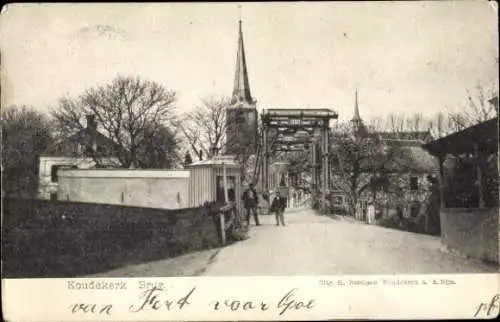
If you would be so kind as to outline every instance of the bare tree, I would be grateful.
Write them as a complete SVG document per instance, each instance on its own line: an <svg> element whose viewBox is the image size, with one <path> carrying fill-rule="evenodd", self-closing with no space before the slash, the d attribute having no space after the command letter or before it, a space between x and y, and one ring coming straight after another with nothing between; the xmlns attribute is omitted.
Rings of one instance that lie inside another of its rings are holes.
<svg viewBox="0 0 500 322"><path fill-rule="evenodd" d="M458 112L450 113L450 119L455 130L459 130L482 122L493 118L498 115L498 111L496 110L495 105L490 103L489 101L492 97L487 95L485 89L481 85L477 85L473 91L467 89L467 105ZM498 95L498 93L492 94L493 96Z"/></svg>
<svg viewBox="0 0 500 322"><path fill-rule="evenodd" d="M439 138L446 135L450 132L449 127L449 125L448 116L442 112L438 112L435 116L435 117L428 120L427 121L427 127L429 130L433 138Z"/></svg>
<svg viewBox="0 0 500 322"><path fill-rule="evenodd" d="M217 97L213 96L202 100L202 104L198 106L193 110L188 112L183 116L181 128L184 137L195 155L200 159L203 154L210 156L214 153L216 154L224 149L226 134L226 110L230 104L230 99L225 97Z"/></svg>
<svg viewBox="0 0 500 322"><path fill-rule="evenodd" d="M50 122L44 115L27 106L12 106L2 109L2 122L2 196L35 197L37 193L39 162L39 157L47 147L53 143Z"/></svg>
<svg viewBox="0 0 500 322"><path fill-rule="evenodd" d="M408 117L406 121L407 123L407 128L411 131L416 132L420 132L427 129L425 129L425 124L423 116L421 113L415 113Z"/></svg>
<svg viewBox="0 0 500 322"><path fill-rule="evenodd" d="M415 133L429 131L430 123L426 119L421 113L416 113L408 115L402 113L398 114L391 113L387 117L385 121L377 122L380 126L373 129L379 131L385 131L386 133L390 133L392 137L401 139L409 133Z"/></svg>
<svg viewBox="0 0 500 322"><path fill-rule="evenodd" d="M59 132L65 135L76 132L85 128L83 120L85 115L94 114L104 134L116 144L118 159L123 167L151 167L146 154L154 152L158 156L154 147L155 140L162 140L164 145L167 141L171 142L169 153L176 153L175 144L175 123L174 104L176 100L175 92L168 90L158 83L147 80L143 80L138 77L129 77L119 76L110 83L89 89L77 98L64 97L60 99L59 104L53 112L53 116L58 126ZM158 160L151 162L158 165ZM166 148L163 146L157 148ZM169 136L168 140L164 139Z"/></svg>
<svg viewBox="0 0 500 322"><path fill-rule="evenodd" d="M201 104L183 116L181 128L184 137L193 153L200 159L204 155L211 156L219 154L226 150L229 143L231 146L232 153L241 167L241 175L242 181L255 181L258 177L258 165L261 160L256 154L255 137L262 138L262 124L258 123L257 133L254 132L255 128L243 126L242 125L247 123L243 120L234 120L234 125L228 124L227 115L227 110L230 105L230 98L222 97L212 96L202 100ZM237 126L237 134L230 142L227 142L227 133L236 130L231 128L231 126Z"/></svg>
<svg viewBox="0 0 500 322"><path fill-rule="evenodd" d="M137 149L137 166L141 168L171 168L181 161L181 157L179 153L179 141L172 131L164 125L154 126L147 125L144 129L144 141Z"/></svg>
<svg viewBox="0 0 500 322"><path fill-rule="evenodd" d="M359 198L365 191L371 187L373 177L382 176L393 167L395 162L402 157L402 150L400 146L396 141L389 144L383 144L378 134L374 132L374 128L367 128L367 131L360 132L356 135L353 135L348 124L338 126L338 131L334 132L334 137L332 149L334 157L333 162L336 188L342 190L348 197L350 215L354 215ZM391 119L396 129L400 128L395 115Z"/></svg>
<svg viewBox="0 0 500 322"><path fill-rule="evenodd" d="M399 133L404 131L405 125L405 116L402 114L396 114L392 113L388 116L385 127L391 132L394 133Z"/></svg>

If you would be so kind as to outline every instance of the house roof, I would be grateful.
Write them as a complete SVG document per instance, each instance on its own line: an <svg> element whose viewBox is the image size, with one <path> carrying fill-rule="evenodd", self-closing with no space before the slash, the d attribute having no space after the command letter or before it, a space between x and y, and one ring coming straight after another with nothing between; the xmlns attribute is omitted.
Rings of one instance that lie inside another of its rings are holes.
<svg viewBox="0 0 500 322"><path fill-rule="evenodd" d="M410 159L412 164L411 164L415 171L420 172L434 172L439 170L438 160L427 151L420 146L410 146L404 148Z"/></svg>
<svg viewBox="0 0 500 322"><path fill-rule="evenodd" d="M399 141L395 140L390 142L394 142L396 148L394 151L394 155L385 166L385 171L390 172L411 172L428 173L438 171L438 160L422 147L422 141ZM372 161L369 159L365 159L364 162L363 167L369 168ZM336 146L333 146L333 154L336 155ZM386 147L392 146L386 140Z"/></svg>
<svg viewBox="0 0 500 322"><path fill-rule="evenodd" d="M80 130L74 134L57 142L46 149L43 155L58 156L73 156L75 153L71 145L79 143L81 144L87 142L90 138L94 137L96 145L103 147L102 151L105 157L114 155L114 152L116 152L117 146L113 141L101 133L96 130L90 130L89 128L85 128Z"/></svg>
<svg viewBox="0 0 500 322"><path fill-rule="evenodd" d="M187 165L187 168L198 167L221 167L224 165L228 167L229 168L240 168L240 164L236 161L235 156L227 155L223 155L225 156L216 156L210 159L199 161L194 162L191 164Z"/></svg>
<svg viewBox="0 0 500 322"><path fill-rule="evenodd" d="M498 122L497 118L494 118L449 135L430 142L423 145L422 147L434 155L470 153L473 152L477 146L482 152L491 153L498 151L499 136L498 129Z"/></svg>
<svg viewBox="0 0 500 322"><path fill-rule="evenodd" d="M432 136L429 131L403 131L399 132L377 132L381 140L396 140L405 143L406 140L409 145L415 142L425 143L432 140Z"/></svg>

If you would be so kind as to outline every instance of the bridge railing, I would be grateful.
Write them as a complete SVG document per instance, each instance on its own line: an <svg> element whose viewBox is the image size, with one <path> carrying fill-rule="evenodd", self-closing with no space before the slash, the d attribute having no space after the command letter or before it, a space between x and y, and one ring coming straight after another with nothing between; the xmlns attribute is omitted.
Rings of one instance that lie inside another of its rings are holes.
<svg viewBox="0 0 500 322"><path fill-rule="evenodd" d="M287 209L297 209L302 208L311 207L312 201L311 194L307 193L296 194L295 197L292 192L285 196L287 198ZM266 204L265 208L260 202L259 206L263 211L260 213L267 213L266 209L267 210L272 202L276 195L275 190L269 194L269 196L265 202Z"/></svg>
<svg viewBox="0 0 500 322"><path fill-rule="evenodd" d="M309 194L300 194L298 198L293 198L293 195L289 200L289 208L293 209L300 208L310 207L311 205L311 195Z"/></svg>

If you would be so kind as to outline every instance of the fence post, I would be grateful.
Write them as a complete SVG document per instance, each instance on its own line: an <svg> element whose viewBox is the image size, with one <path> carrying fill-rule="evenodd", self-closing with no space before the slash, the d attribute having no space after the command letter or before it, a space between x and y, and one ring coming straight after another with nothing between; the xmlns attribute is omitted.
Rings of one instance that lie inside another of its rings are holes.
<svg viewBox="0 0 500 322"><path fill-rule="evenodd" d="M222 162L223 169L223 177L224 195L225 202L226 204L229 202L228 193L227 174L226 164Z"/></svg>
<svg viewBox="0 0 500 322"><path fill-rule="evenodd" d="M225 216L224 212L219 212L220 220L221 238L221 244L224 245L225 245L226 241L226 237L225 220Z"/></svg>

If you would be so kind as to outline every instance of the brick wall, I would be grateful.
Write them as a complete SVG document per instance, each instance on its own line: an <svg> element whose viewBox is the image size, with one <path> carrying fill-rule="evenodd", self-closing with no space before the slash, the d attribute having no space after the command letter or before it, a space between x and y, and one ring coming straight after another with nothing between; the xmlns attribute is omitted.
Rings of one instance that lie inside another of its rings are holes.
<svg viewBox="0 0 500 322"><path fill-rule="evenodd" d="M440 216L441 220L441 235L442 243L451 249L474 258L499 263L499 245L500 241L499 226L499 208L494 208L484 209L448 208L441 212Z"/></svg>
<svg viewBox="0 0 500 322"><path fill-rule="evenodd" d="M171 257L191 251L219 245L216 225L205 207L170 210L98 204L38 200L4 199L3 204L3 277L75 277L110 270L118 267Z"/></svg>

